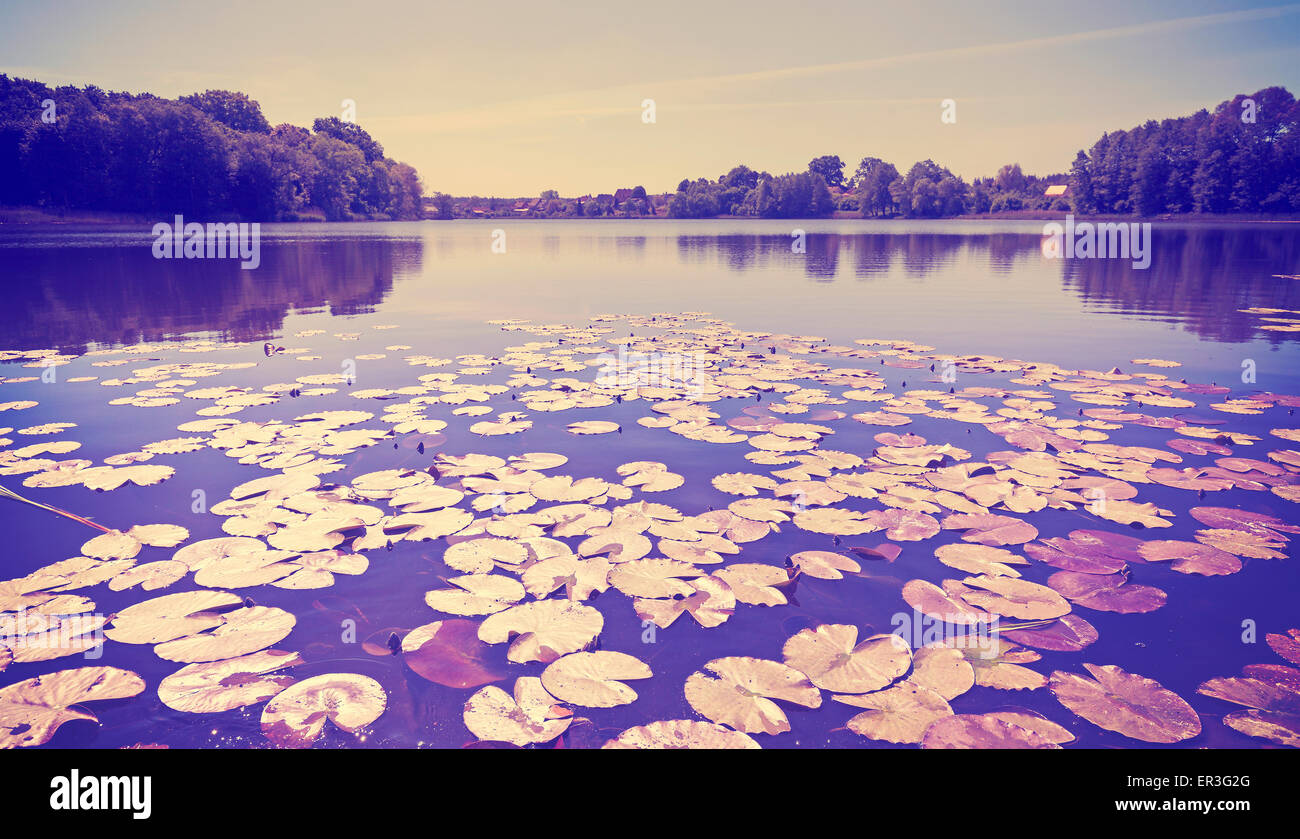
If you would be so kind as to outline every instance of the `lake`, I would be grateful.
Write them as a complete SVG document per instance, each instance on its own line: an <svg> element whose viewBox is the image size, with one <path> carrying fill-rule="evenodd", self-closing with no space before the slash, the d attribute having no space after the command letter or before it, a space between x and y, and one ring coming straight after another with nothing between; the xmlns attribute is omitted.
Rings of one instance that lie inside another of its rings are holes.
<svg viewBox="0 0 1300 839"><path fill-rule="evenodd" d="M480 519L449 542L460 544L495 514L473 504L494 465L458 473L438 456L558 453L568 461L496 473L507 495L529 494L516 472L598 478L616 489L604 496L566 490L527 509L591 500L603 510L646 500L693 517L748 498L714 486L716 475L740 473L800 484L792 510L760 505L777 529L682 572L641 565L585 605L600 613L599 649L638 657L654 676L629 682L637 701L611 708L576 706L563 745L589 748L652 720L705 719L682 690L711 660L734 655L780 661L786 638L826 623L857 626L860 639L895 629L898 614L915 614L905 584L961 579L968 573L939 561L936 548L975 543L951 527L926 536L800 527L820 508L933 510L935 522L960 513L933 494L821 498L830 475L877 470L911 486L932 470L990 461L1024 491L1010 502L980 495L992 513L1032 522L1040 541L1090 529L1146 540L1194 541L1198 529L1233 530L1190 514L1191 507L1237 508L1297 525L1296 502L1270 490L1300 482L1294 443L1270 430L1299 428L1290 397L1300 392L1300 227L1291 224L1153 224L1150 268L1139 271L1126 259L1047 259L1039 221L543 221L262 225L260 267L243 271L235 260L155 260L147 228L0 226L0 259L10 300L0 311L2 486L116 529L166 522L189 530L185 544L229 535L214 507L241 483L287 471L339 485L378 471L428 469ZM1259 664L1287 664L1264 639L1295 627L1300 576L1292 543L1252 543L1238 551L1240 569L1184 572L1125 550L1110 583L1159 589L1167 599L1141 610L1065 590L1079 578L1054 582L1098 636L1080 651L1023 646L997 666L1082 673L1084 663L1115 666L1159 682L1194 708L1201 730L1178 747L1267 746L1222 721L1242 706L1197 692L1201 683ZM448 538L411 539L365 548L364 572L339 571L321 588L274 586L245 566L223 568L209 587L291 615L292 630L270 643L301 655L294 678L357 673L382 686L386 707L361 738L327 725L318 746L464 746L478 741L461 716L476 689L432 682L386 644L436 620L485 620L434 610L423 597L463 572L442 560ZM68 721L47 741L50 746L265 747L261 701L213 713L180 712L159 699L159 682L184 666L221 657L164 658L147 643L111 639L93 655L11 662L0 674L0 687L77 666L112 666L138 673L146 687L135 696L89 703L100 722ZM718 626L704 627L691 612L663 628L643 616L690 600L691 582L738 562L780 567L802 551L839 552L861 567L834 580L803 572L773 606L739 602ZM680 360L701 352L710 360L710 398L684 407L670 385L637 398L590 397L559 411L547 402L581 394L618 343ZM0 499L8 542L0 578L18 578L80 553L94 529L15 501ZM1033 712L1067 729L1068 747L1150 746L1073 714L1045 684L1012 689L980 683L949 700L955 713ZM846 727L860 710L822 688L818 708L782 701L789 731L751 734L764 747L893 745ZM328 413L323 423L384 433L334 439L327 451L277 448L250 431L239 458L206 442L239 422L289 427L306 414L369 411L366 420ZM205 589L197 566L155 592L97 580L69 590L91 602L50 612L111 616L152 597ZM1064 501L1060 470L1097 477L1111 503L1153 502L1163 525L1137 528ZM174 468L164 479L97 492L77 483L23 484L32 475L104 465ZM509 694L515 678L541 676L546 663L509 661L505 642L456 649ZM1069 432L1048 447L997 434L950 399L979 403L1009 421ZM1016 574L1039 587L1070 565L1023 559L1025 541L991 542L1017 554ZM788 467L817 447L857 458L800 477ZM505 541L535 538L551 526L499 512ZM683 483L658 492L638 489L658 468L617 469L644 462L663 465ZM168 560L179 548L147 545L119 567ZM685 545L680 531L649 515L640 532ZM691 438L709 411L734 441ZM572 434L568 425L590 421L618 423L616 433ZM493 412L527 427L470 431ZM591 530L558 541L597 558ZM187 435L200 442L162 447L136 459L115 457ZM67 439L81 446L11 454L22 447ZM849 549L898 545L893 560ZM382 489L358 502L392 513ZM503 559L495 576L528 579ZM1212 444L1209 450L1170 447L1169 440ZM324 551L308 539L285 554ZM945 472L965 490L976 476ZM622 529L624 555L637 553Z"/></svg>

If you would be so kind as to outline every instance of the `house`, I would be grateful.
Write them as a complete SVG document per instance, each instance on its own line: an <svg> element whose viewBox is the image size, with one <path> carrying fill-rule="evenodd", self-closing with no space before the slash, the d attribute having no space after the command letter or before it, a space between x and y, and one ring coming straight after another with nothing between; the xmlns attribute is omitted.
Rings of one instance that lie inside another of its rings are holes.
<svg viewBox="0 0 1300 839"><path fill-rule="evenodd" d="M1061 185L1054 185L1048 186L1044 194L1048 197L1057 197L1065 195L1069 186L1063 184Z"/></svg>

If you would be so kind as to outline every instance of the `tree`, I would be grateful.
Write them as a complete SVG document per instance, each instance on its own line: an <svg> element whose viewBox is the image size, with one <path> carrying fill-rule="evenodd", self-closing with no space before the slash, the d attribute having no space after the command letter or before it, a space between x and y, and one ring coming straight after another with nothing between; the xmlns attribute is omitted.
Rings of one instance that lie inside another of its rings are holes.
<svg viewBox="0 0 1300 839"><path fill-rule="evenodd" d="M1093 189L1091 170L1091 162L1087 154L1083 150L1079 150L1071 167L1068 191L1070 195L1074 212L1090 214L1096 212L1096 201Z"/></svg>
<svg viewBox="0 0 1300 839"><path fill-rule="evenodd" d="M895 212L896 205L889 187L899 176L895 167L878 158L867 157L860 162L853 179L858 191L860 212L863 217L891 215Z"/></svg>
<svg viewBox="0 0 1300 839"><path fill-rule="evenodd" d="M997 191L1023 193L1028 185L1019 163L1005 165L1000 168L994 179L994 185Z"/></svg>
<svg viewBox="0 0 1300 839"><path fill-rule="evenodd" d="M243 93L223 90L208 90L203 93L180 97L179 101L191 105L215 121L224 125L235 131L266 134L271 132L271 126L263 115L259 104Z"/></svg>
<svg viewBox="0 0 1300 839"><path fill-rule="evenodd" d="M313 130L318 134L328 136L346 143L361 150L367 164L384 157L384 148L356 123L345 122L337 117L317 118L313 123Z"/></svg>
<svg viewBox="0 0 1300 839"><path fill-rule="evenodd" d="M845 165L837 155L825 155L812 159L807 167L809 171L821 176L827 185L839 188L844 184L843 170Z"/></svg>

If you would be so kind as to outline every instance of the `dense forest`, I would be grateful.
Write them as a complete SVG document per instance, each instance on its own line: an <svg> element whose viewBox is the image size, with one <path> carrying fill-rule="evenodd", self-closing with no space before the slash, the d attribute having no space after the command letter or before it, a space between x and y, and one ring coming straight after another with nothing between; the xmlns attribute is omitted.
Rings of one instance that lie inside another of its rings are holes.
<svg viewBox="0 0 1300 839"><path fill-rule="evenodd" d="M422 186L415 168L385 157L382 146L358 125L333 117L316 120L311 130L287 124L271 127L257 103L241 93L215 90L171 100L150 95L107 92L94 86L57 88L0 74L0 204L34 206L54 210L82 210L146 214L235 217L263 221L309 219L412 219L422 217Z"/></svg>
<svg viewBox="0 0 1300 839"><path fill-rule="evenodd" d="M668 204L668 216L684 218L736 215L776 218L823 217L838 211L873 217L931 218L1012 211L1068 211L1081 214L1300 213L1300 103L1283 87L1271 87L1222 102L1213 110L1104 134L1089 150L1079 150L1069 173L1043 176L1026 175L1018 164L1004 165L995 176L967 182L932 160L920 161L903 173L879 158L865 157L848 177L842 160L834 154L816 157L805 172L776 176L738 166L716 179L683 180ZM1068 186L1064 195L1047 195L1048 186Z"/></svg>

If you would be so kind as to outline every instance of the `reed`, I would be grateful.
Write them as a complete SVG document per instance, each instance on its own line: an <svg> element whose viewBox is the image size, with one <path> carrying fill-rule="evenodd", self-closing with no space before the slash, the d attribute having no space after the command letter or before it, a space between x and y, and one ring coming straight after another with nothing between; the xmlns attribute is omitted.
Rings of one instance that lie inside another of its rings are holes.
<svg viewBox="0 0 1300 839"><path fill-rule="evenodd" d="M62 509L30 500L21 496L5 487L0 486L0 496L45 510L75 521L105 533L112 532L110 528L105 527L86 518Z"/></svg>

